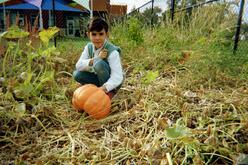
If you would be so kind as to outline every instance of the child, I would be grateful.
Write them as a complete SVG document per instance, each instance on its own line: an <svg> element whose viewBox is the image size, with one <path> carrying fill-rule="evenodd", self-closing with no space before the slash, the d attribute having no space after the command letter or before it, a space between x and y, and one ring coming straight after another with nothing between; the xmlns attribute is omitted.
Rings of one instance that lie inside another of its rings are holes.
<svg viewBox="0 0 248 165"><path fill-rule="evenodd" d="M76 64L76 69L73 73L74 79L81 84L94 84L102 89L106 93L108 94L111 99L120 87L122 83L123 79L123 74L121 62L120 57L120 48L110 43L107 39L108 35L109 35L108 30L108 23L101 18L95 18L89 23L88 28L87 35L91 42L86 45L82 54Z"/></svg>

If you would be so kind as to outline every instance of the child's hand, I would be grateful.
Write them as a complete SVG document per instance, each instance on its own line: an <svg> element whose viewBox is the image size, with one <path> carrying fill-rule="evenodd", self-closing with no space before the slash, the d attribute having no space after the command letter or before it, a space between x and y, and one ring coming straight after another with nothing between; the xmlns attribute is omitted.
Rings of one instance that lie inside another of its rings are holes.
<svg viewBox="0 0 248 165"><path fill-rule="evenodd" d="M99 54L99 56L102 60L103 59L107 58L107 53L108 55L107 49L102 49Z"/></svg>
<svg viewBox="0 0 248 165"><path fill-rule="evenodd" d="M100 89L102 89L106 94L107 92L107 90L105 86L101 86Z"/></svg>

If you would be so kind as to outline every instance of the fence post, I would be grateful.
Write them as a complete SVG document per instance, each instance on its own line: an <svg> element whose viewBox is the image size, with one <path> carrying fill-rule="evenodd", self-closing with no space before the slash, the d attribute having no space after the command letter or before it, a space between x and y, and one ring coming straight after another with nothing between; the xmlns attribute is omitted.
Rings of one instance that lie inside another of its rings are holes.
<svg viewBox="0 0 248 165"><path fill-rule="evenodd" d="M151 18L151 25L153 28L154 21L154 17L153 19L154 15L154 0L152 0L152 5Z"/></svg>
<svg viewBox="0 0 248 165"><path fill-rule="evenodd" d="M4 29L3 29L5 32L6 28L6 15L5 2L3 2L3 19L4 27L3 25Z"/></svg>
<svg viewBox="0 0 248 165"><path fill-rule="evenodd" d="M90 13L90 19L93 19L94 12L93 5L93 0L90 0L90 10L91 8Z"/></svg>
<svg viewBox="0 0 248 165"><path fill-rule="evenodd" d="M175 5L175 0L171 0L171 17L172 23L174 19Z"/></svg>
<svg viewBox="0 0 248 165"><path fill-rule="evenodd" d="M233 54L234 52L235 54L238 47L239 38L241 25L242 23L242 19L244 7L245 0L241 0L240 3L240 7L238 19L236 30L234 42Z"/></svg>
<svg viewBox="0 0 248 165"><path fill-rule="evenodd" d="M55 27L56 25L56 19L55 6L55 0L52 0L53 8L53 15L54 23L53 21ZM56 47L57 46L56 37L55 35L54 40L54 46Z"/></svg>

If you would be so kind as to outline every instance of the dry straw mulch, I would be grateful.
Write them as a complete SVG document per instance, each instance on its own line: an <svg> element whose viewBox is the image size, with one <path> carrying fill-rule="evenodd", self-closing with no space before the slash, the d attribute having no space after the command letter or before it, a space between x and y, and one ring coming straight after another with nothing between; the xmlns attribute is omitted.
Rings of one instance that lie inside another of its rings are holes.
<svg viewBox="0 0 248 165"><path fill-rule="evenodd" d="M107 118L100 120L93 120L83 113L78 113L73 110L70 103L71 93L67 95L67 100L50 102L44 101L33 107L33 111L21 117L13 117L9 120L3 114L4 110L13 111L12 103L2 100L1 107L1 133L1 146L0 150L1 164L21 163L32 164L128 164L169 164L172 160L175 164L186 163L198 164L209 163L225 163L230 164L235 162L239 153L248 153L248 139L246 135L248 134L248 114L247 110L248 100L248 91L246 87L241 87L238 89L204 89L203 87L198 90L193 91L180 88L175 77L158 77L155 81L148 85L141 84L139 80L139 75L131 75L134 77L127 80L112 102L112 112ZM188 134L177 139L172 139L166 136L166 129L176 126L180 126L186 130Z"/></svg>

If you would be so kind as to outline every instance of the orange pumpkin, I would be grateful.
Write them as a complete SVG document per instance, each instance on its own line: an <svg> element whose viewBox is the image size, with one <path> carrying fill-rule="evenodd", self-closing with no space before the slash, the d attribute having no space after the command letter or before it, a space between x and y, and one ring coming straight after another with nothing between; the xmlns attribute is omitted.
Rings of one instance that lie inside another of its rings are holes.
<svg viewBox="0 0 248 165"><path fill-rule="evenodd" d="M86 84L76 89L74 92L72 100L73 107L78 111L84 111L89 114L92 118L96 119L100 119L106 117L110 112L111 107L111 103L110 99L106 93L103 90L92 84Z"/></svg>

